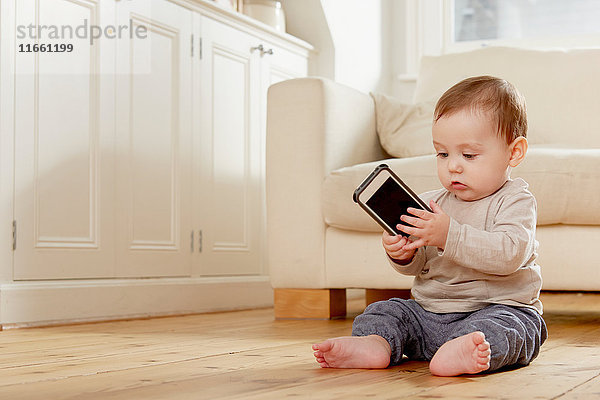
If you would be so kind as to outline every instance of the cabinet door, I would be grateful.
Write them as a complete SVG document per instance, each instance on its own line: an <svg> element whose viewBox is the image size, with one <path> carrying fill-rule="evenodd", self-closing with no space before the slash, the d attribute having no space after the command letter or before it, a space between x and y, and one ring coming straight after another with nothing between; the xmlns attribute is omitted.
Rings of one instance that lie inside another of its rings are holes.
<svg viewBox="0 0 600 400"><path fill-rule="evenodd" d="M20 0L16 3L16 23L18 27L47 27L44 31L20 30L16 38L17 49L27 50L27 46L59 43L73 45L72 52L17 52L15 56L15 217L17 225L17 246L14 255L14 279L94 278L112 276L114 263L113 220L114 174L112 155L114 135L114 83L111 78L114 56L111 41L100 39L90 45L89 38L69 37L65 27L77 28L85 24L105 25L112 22L114 7L105 1L101 8L98 0ZM50 26L57 27L61 40L49 38Z"/></svg>
<svg viewBox="0 0 600 400"><path fill-rule="evenodd" d="M266 95L267 88L271 85L289 79L297 78L306 76L308 71L308 62L307 55L302 55L291 51L283 47L265 41L263 45L265 50L262 56L263 71L262 78L263 94Z"/></svg>
<svg viewBox="0 0 600 400"><path fill-rule="evenodd" d="M261 158L261 185L262 203L265 208L262 214L266 215L266 144L267 96L269 86L285 80L303 77L307 76L308 64L307 56L295 53L266 41L261 41L264 50L261 54L261 77L260 100L261 109L259 115L260 120ZM262 219L264 236L266 238L266 220ZM266 246L263 251L266 255Z"/></svg>
<svg viewBox="0 0 600 400"><path fill-rule="evenodd" d="M120 26L131 26L130 32L136 32L117 41L117 170L117 275L122 277L189 276L191 266L191 186L192 112L191 108L192 72L191 42L193 13L189 10L164 0L134 0L117 3L117 21Z"/></svg>
<svg viewBox="0 0 600 400"><path fill-rule="evenodd" d="M231 275L260 274L262 270L260 249L262 208L260 202L260 167L261 163L259 121L260 98L259 51L251 50L257 43L256 39L227 25L203 16L201 23L203 46L203 54L200 83L201 87L200 106L201 117L195 179L197 186L194 203L196 227L202 230L203 251L196 255L201 275Z"/></svg>

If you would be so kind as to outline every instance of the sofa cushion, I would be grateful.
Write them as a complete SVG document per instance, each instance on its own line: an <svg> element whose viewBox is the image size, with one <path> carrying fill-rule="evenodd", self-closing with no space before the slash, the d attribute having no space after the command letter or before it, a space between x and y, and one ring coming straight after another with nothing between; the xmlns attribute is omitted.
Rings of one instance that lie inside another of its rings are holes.
<svg viewBox="0 0 600 400"><path fill-rule="evenodd" d="M591 135L600 125L600 73L600 49L585 49L562 51L548 51L495 47L490 47L464 53L448 54L441 56L426 56L422 58L414 98L414 103L427 102L435 102L450 87L466 77L487 74L496 76L506 79L515 85L524 96L527 104L529 132L528 137L531 144L552 144L559 143L575 148L600 148L600 135Z"/></svg>
<svg viewBox="0 0 600 400"><path fill-rule="evenodd" d="M323 216L327 224L338 228L370 232L382 231L378 224L371 219L353 200L353 192L377 165L384 163L388 164L401 178L407 184L418 194L439 187L436 166L436 159L434 155L416 157L391 159L372 162L335 170L325 178L322 188L322 203Z"/></svg>
<svg viewBox="0 0 600 400"><path fill-rule="evenodd" d="M511 174L513 178L520 177L528 182L538 204L538 225L565 224L596 225L600 223L600 149L565 149L532 146L523 162ZM327 224L338 228L361 231L374 232L383 230L352 200L353 191L378 164L387 163L417 194L441 187L437 177L436 160L434 154L412 158L390 159L357 165L333 171L323 182L323 217Z"/></svg>
<svg viewBox="0 0 600 400"><path fill-rule="evenodd" d="M370 93L375 103L376 119L376 129L381 145L390 156L402 158L431 154L435 153L431 138L433 112L435 106L434 102L414 104L407 104L387 95Z"/></svg>
<svg viewBox="0 0 600 400"><path fill-rule="evenodd" d="M531 192L535 195L538 205L538 225L562 224L583 225L600 225L600 149L564 149L532 146L522 164L515 168L512 177L521 177L529 183Z"/></svg>

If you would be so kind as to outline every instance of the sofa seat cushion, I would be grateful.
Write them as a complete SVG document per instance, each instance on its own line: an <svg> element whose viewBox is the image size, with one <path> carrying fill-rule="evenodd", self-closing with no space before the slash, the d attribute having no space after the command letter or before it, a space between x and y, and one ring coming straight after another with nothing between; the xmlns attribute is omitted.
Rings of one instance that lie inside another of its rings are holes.
<svg viewBox="0 0 600 400"><path fill-rule="evenodd" d="M511 174L512 178L521 177L528 182L538 204L538 225L564 224L585 225L596 225L600 223L600 149L568 149L531 146L522 164L515 168ZM437 172L435 155L426 155L418 157L384 160L357 165L336 170L326 177L322 187L323 216L327 225L343 229L370 232L383 231L352 199L353 191L378 164L386 163L417 193L440 188Z"/></svg>

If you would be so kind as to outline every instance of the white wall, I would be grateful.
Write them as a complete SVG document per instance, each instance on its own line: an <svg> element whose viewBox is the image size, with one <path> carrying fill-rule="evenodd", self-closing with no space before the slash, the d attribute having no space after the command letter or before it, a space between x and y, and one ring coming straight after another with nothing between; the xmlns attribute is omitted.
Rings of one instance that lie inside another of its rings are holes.
<svg viewBox="0 0 600 400"><path fill-rule="evenodd" d="M407 102L412 101L419 60L424 51L433 55L440 47L442 28L439 24L441 18L442 0L342 0L281 0L286 14L287 32L309 42L317 49L318 53L312 74L329 78L364 92L371 91L393 95Z"/></svg>
<svg viewBox="0 0 600 400"><path fill-rule="evenodd" d="M282 0L283 7L286 14L286 31L291 34L308 42L315 47L318 54L311 63L310 73L313 75L327 77L334 80L335 74L335 49L332 38L323 8L320 0Z"/></svg>
<svg viewBox="0 0 600 400"><path fill-rule="evenodd" d="M314 75L324 76L364 92L371 91L393 95L407 102L412 101L420 57L424 54L438 54L442 51L443 21L443 0L281 0L286 14L287 32L307 41L317 48L318 54L316 66L312 71Z"/></svg>
<svg viewBox="0 0 600 400"><path fill-rule="evenodd" d="M332 37L336 52L335 61L335 76L337 81L365 92L373 91L382 92L389 91L392 77L390 53L391 28L390 24L391 20L390 15L391 2L387 0L322 0L322 4Z"/></svg>
<svg viewBox="0 0 600 400"><path fill-rule="evenodd" d="M319 54L315 75L324 76L364 92L372 91L390 93L392 89L393 72L392 67L392 11L394 0L282 0L286 15L287 31L291 34L307 41L317 48Z"/></svg>

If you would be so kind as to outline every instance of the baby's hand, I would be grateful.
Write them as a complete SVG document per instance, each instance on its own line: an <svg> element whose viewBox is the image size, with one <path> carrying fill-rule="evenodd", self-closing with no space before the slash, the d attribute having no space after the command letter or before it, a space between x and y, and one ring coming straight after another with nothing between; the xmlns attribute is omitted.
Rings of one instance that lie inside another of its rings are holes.
<svg viewBox="0 0 600 400"><path fill-rule="evenodd" d="M401 264L408 264L412 259L415 253L415 249L406 250L404 247L411 242L408 238L401 235L392 236L386 231L384 230L382 240L383 246L386 252L390 257L396 261Z"/></svg>
<svg viewBox="0 0 600 400"><path fill-rule="evenodd" d="M398 224L396 228L403 232L420 238L407 245L407 249L415 249L425 246L436 246L442 249L445 247L450 223L450 218L442 209L439 205L432 200L430 204L433 213L424 210L409 208L407 211L414 216L401 215L401 220L411 225L409 226Z"/></svg>

